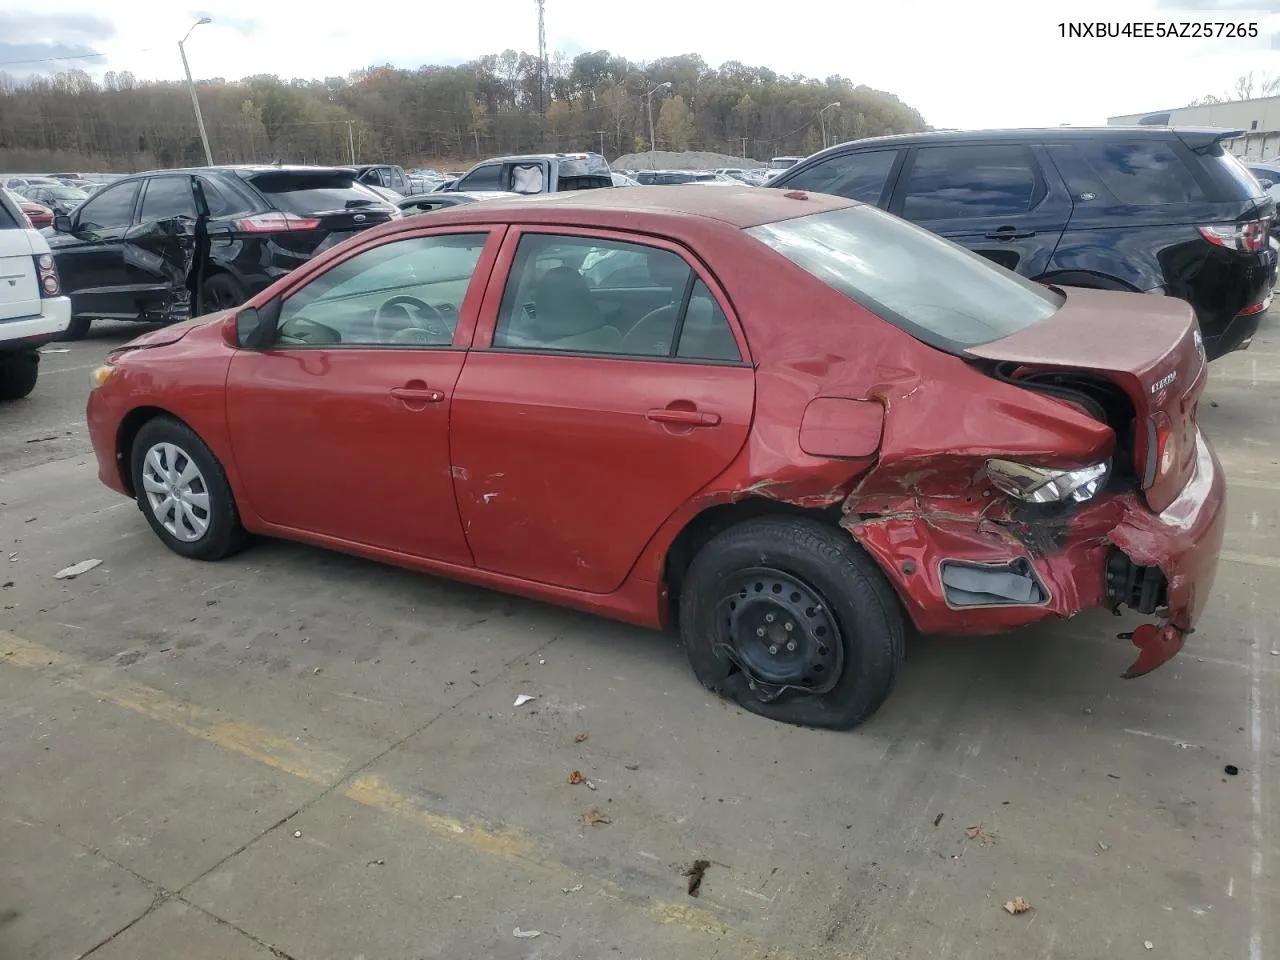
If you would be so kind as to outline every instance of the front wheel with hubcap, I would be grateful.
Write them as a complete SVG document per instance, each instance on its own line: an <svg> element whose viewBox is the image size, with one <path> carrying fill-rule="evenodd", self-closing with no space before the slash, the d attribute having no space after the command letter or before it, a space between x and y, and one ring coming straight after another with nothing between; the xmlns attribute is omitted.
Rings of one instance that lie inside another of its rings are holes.
<svg viewBox="0 0 1280 960"><path fill-rule="evenodd" d="M904 620L896 597L875 562L844 531L807 518L779 517L748 521L720 533L699 551L685 577L680 596L680 629L694 673L704 685L762 716L797 725L841 729L852 728L875 712L890 691L904 654Z"/></svg>
<svg viewBox="0 0 1280 960"><path fill-rule="evenodd" d="M188 426L170 417L158 417L147 422L138 432L131 451L131 465L134 490L139 504L152 528L169 548L180 555L199 560L218 560L242 548L246 539L229 485L220 465L210 450Z"/></svg>

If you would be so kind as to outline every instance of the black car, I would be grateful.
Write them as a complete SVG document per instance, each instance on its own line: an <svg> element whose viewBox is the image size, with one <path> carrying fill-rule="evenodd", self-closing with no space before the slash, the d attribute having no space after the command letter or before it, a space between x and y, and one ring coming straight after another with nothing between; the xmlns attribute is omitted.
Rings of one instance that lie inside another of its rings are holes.
<svg viewBox="0 0 1280 960"><path fill-rule="evenodd" d="M638 171L633 174L633 178L641 185L671 185L714 181L718 178L713 174L691 171L660 171Z"/></svg>
<svg viewBox="0 0 1280 960"><path fill-rule="evenodd" d="M172 322L237 305L314 256L366 228L402 216L394 206L357 182L352 168L245 166L157 171L130 176L102 188L68 215L56 215L49 240L65 292L72 297L72 320L64 339L83 338L95 318Z"/></svg>
<svg viewBox="0 0 1280 960"><path fill-rule="evenodd" d="M1038 130L927 133L876 138L837 145L797 163L769 182L767 187L835 194L874 204L958 243L1028 278L1053 284L1162 294L1186 299L1196 309L1209 359L1247 347L1271 298L1276 256L1267 240L1276 204L1221 142L1242 135L1242 131L1156 127L1062 128Z"/></svg>

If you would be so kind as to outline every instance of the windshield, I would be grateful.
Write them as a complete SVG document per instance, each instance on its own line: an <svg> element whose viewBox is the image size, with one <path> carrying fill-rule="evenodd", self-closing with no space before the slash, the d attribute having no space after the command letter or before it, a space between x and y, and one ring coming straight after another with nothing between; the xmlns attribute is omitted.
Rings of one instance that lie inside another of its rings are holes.
<svg viewBox="0 0 1280 960"><path fill-rule="evenodd" d="M800 158L796 157L776 157L770 161L769 169L780 170L786 169L796 164Z"/></svg>
<svg viewBox="0 0 1280 960"><path fill-rule="evenodd" d="M926 343L951 351L994 341L1053 316L1064 300L1048 288L1026 280L953 243L870 206L858 206L754 227L747 231L825 283Z"/></svg>
<svg viewBox="0 0 1280 960"><path fill-rule="evenodd" d="M77 200L82 200L87 198L87 194L78 189L69 187L52 187L48 189L49 194L56 199Z"/></svg>

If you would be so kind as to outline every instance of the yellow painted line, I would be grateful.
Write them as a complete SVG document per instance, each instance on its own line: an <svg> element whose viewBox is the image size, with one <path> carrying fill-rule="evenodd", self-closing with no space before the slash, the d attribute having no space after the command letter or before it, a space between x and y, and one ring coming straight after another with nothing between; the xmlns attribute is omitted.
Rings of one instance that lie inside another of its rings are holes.
<svg viewBox="0 0 1280 960"><path fill-rule="evenodd" d="M250 725L225 719L213 711L175 698L157 689L134 683L119 685L93 679L88 668L58 652L26 641L7 631L0 630L0 662L57 673L61 682L130 711L156 720L221 748L238 753L273 768L311 782L332 784L340 778L347 764L340 758L297 741L271 735Z"/></svg>
<svg viewBox="0 0 1280 960"><path fill-rule="evenodd" d="M1222 551L1219 556L1222 561L1252 566L1280 569L1280 558L1232 551Z"/></svg>
<svg viewBox="0 0 1280 960"><path fill-rule="evenodd" d="M93 677L93 668L57 651L32 643L0 628L0 663L38 671L72 688L278 770L313 783L337 784L349 762L332 754L295 741L270 734L249 724L223 719L213 711L173 697L162 691L138 683L112 684L107 677ZM465 821L429 811L413 796L397 790L379 776L358 774L342 791L344 798L426 829L428 833L485 854L569 879L583 876L580 869L539 854L537 842L517 829L495 827L476 819ZM720 947L731 947L736 960L806 960L819 956L827 960L840 960L851 955L828 952L802 954L761 943L729 926L710 909L683 902L656 901L644 897L651 919L662 925L674 925L696 935L713 938ZM636 902L638 897L612 879L592 878L596 887L618 902Z"/></svg>

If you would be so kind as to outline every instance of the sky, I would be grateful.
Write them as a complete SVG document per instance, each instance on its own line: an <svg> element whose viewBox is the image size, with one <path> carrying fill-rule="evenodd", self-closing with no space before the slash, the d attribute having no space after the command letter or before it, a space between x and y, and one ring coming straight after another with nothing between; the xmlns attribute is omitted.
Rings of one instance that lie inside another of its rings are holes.
<svg viewBox="0 0 1280 960"><path fill-rule="evenodd" d="M1024 0L814 0L792 7L776 0L635 4L581 0L546 0L547 49L570 55L602 48L640 62L683 53L699 53L712 67L729 60L820 78L835 74L897 95L937 127L967 128L1101 124L1110 116L1179 106L1207 94L1226 95L1241 74L1280 78L1280 0L1074 0L1070 3ZM537 37L535 0L485 0L481 20L460 14L467 4L427 0L365 6L329 0L122 0L110 5L82 0L0 0L0 70L19 76L78 66L95 75L127 69L140 78L181 79L183 70L175 44L200 15L213 18L191 35L185 47L194 77L236 79L261 72L287 77L343 76L360 67L386 63L411 68L427 63L456 64L508 48L534 52ZM1098 22L1225 22L1257 26L1255 38L1063 38L1060 24L1068 20ZM61 61L48 59L93 53L101 57Z"/></svg>

